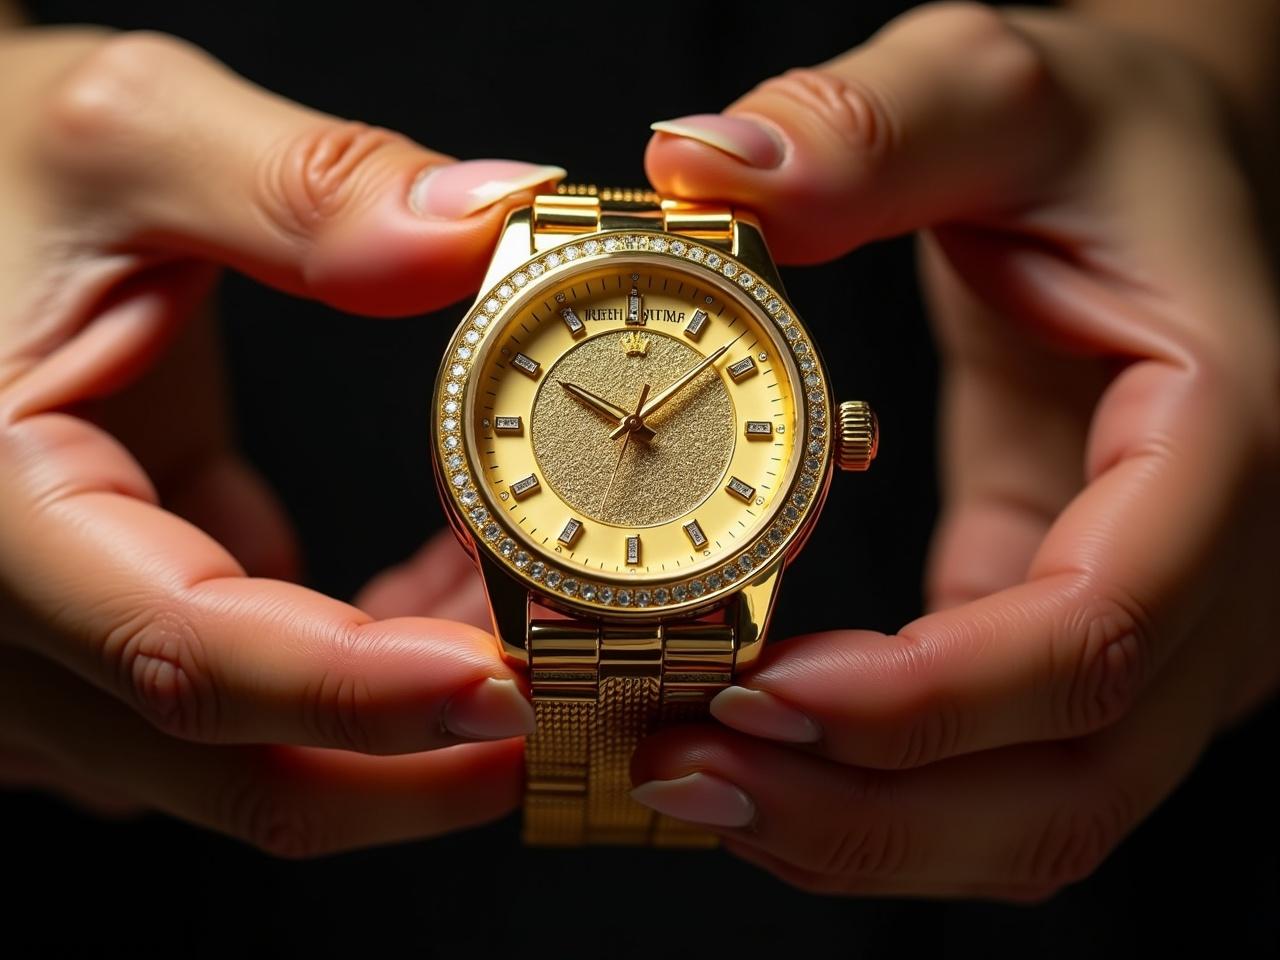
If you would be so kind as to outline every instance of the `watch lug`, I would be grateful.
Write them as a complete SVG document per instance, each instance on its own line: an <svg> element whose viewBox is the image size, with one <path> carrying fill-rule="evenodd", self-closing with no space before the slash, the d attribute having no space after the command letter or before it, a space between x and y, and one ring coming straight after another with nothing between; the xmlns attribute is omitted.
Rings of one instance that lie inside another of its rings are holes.
<svg viewBox="0 0 1280 960"><path fill-rule="evenodd" d="M510 576L482 549L476 549L476 559L488 603L494 632L499 642L501 651L506 661L527 667L528 659L526 644L528 621L528 591Z"/></svg>
<svg viewBox="0 0 1280 960"><path fill-rule="evenodd" d="M731 610L737 638L737 649L734 666L735 674L754 665L762 650L778 591L784 564L780 560L758 572L736 594L734 606Z"/></svg>
<svg viewBox="0 0 1280 960"><path fill-rule="evenodd" d="M735 210L733 243L732 252L758 276L764 280L784 297L788 297L775 263L769 251L759 224L752 216L741 211Z"/></svg>
<svg viewBox="0 0 1280 960"><path fill-rule="evenodd" d="M534 254L532 226L532 207L525 206L513 210L508 216L495 248L480 289L482 293L496 285L506 276L527 262Z"/></svg>

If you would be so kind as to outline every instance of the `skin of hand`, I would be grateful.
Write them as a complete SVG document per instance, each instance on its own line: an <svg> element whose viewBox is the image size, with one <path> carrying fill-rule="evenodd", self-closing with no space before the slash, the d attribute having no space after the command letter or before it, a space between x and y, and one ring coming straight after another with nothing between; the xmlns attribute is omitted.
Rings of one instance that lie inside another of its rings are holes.
<svg viewBox="0 0 1280 960"><path fill-rule="evenodd" d="M220 267L230 266L285 291L366 315L412 314L439 308L477 287L506 211L564 171L515 161L452 161L397 133L316 112L254 87L190 44L165 35L77 27L0 31L0 385L0 779L9 784L47 787L106 811L153 809L215 829L282 857L305 857L449 831L504 815L520 800L522 741L534 724L521 679L502 662L485 626L483 600L449 532L371 584L353 606L298 586L298 551L284 514L262 480L234 452L227 427L216 342L201 303Z"/></svg>
<svg viewBox="0 0 1280 960"><path fill-rule="evenodd" d="M1273 549L1280 535L1280 313L1251 186L1230 150L1226 109L1211 80L1169 48L1071 14L944 4L907 13L851 54L763 82L723 113L658 124L645 158L654 187L671 196L739 202L757 212L780 261L822 262L876 238L920 230L921 265L942 358L943 512L927 572L928 613L891 636L852 628L784 639L765 649L759 666L711 703L718 726L667 729L642 743L631 765L636 798L662 811L717 828L729 849L802 889L832 893L1041 901L1086 876L1183 779L1212 738L1275 692L1280 674L1280 600Z"/></svg>

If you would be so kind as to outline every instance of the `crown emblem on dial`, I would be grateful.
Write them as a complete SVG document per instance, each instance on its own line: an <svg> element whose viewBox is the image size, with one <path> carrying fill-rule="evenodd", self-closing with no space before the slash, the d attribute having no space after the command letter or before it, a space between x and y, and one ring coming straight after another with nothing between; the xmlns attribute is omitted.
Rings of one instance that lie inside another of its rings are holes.
<svg viewBox="0 0 1280 960"><path fill-rule="evenodd" d="M646 354L649 340L636 331L633 331L626 334L621 338L622 346L627 356L642 356Z"/></svg>

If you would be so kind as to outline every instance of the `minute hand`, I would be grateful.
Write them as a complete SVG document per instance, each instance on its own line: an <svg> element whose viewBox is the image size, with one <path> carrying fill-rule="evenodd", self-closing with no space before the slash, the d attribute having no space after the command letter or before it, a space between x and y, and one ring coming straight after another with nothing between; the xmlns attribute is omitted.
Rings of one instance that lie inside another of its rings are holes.
<svg viewBox="0 0 1280 960"><path fill-rule="evenodd" d="M706 369L713 364L728 350L730 344L725 344L706 357L673 383L658 394L642 409L637 414L638 418L643 420L662 406L673 396L687 385ZM616 439L628 431L625 426L620 426L611 433L611 438Z"/></svg>

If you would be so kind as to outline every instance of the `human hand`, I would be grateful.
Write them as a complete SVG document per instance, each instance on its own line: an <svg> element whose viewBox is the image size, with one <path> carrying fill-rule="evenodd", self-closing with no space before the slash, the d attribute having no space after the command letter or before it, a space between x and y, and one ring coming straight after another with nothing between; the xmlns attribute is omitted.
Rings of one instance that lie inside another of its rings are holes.
<svg viewBox="0 0 1280 960"><path fill-rule="evenodd" d="M711 704L723 727L671 729L643 743L632 764L638 799L673 815L718 826L728 848L801 888L827 892L1042 900L1087 874L1186 774L1212 737L1275 691L1280 670L1274 542L1280 537L1280 371L1275 290L1247 185L1230 152L1223 111L1207 80L1163 47L1059 13L1001 13L975 5L945 5L907 14L852 54L763 83L719 116L660 125L646 156L651 181L664 194L738 202L757 211L780 261L824 261L872 239L922 228L922 265L943 359L944 510L927 571L931 612L890 636L852 629L792 638L766 648L758 667Z"/></svg>
<svg viewBox="0 0 1280 960"><path fill-rule="evenodd" d="M441 832L492 819L515 807L520 793L521 735L532 730L532 710L489 635L439 616L477 620L474 590L404 597L403 569L379 579L353 607L296 585L297 552L284 515L264 484L231 450L209 328L191 318L222 264L284 290L361 314L406 314L436 309L477 287L506 210L563 170L505 161L453 162L392 132L318 113L256 88L183 41L162 35L69 28L0 33L0 301L0 762L4 782L51 787L114 809L153 808L230 834L280 856L306 856ZM415 563L451 549L436 542Z"/></svg>

